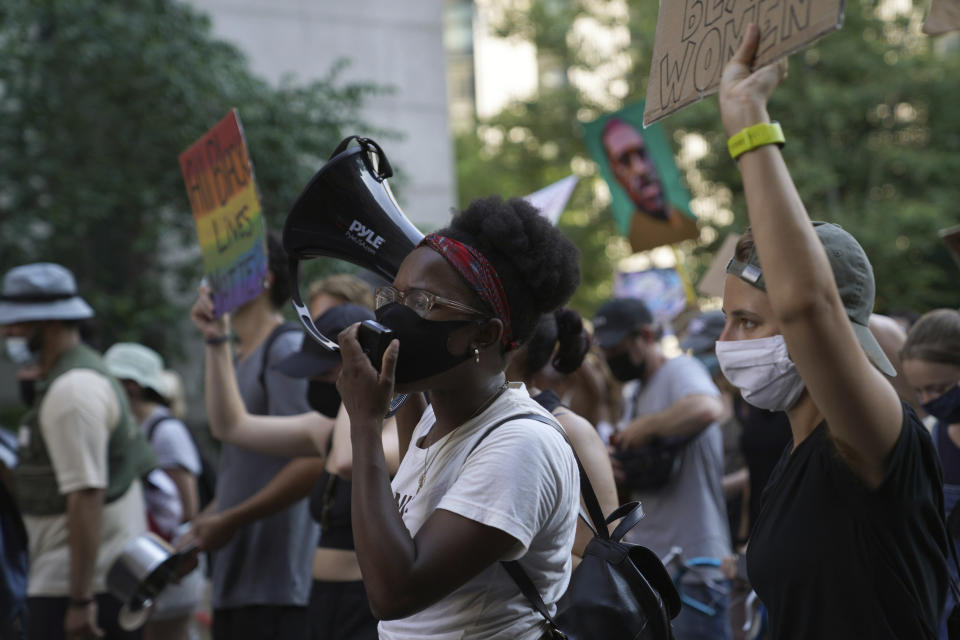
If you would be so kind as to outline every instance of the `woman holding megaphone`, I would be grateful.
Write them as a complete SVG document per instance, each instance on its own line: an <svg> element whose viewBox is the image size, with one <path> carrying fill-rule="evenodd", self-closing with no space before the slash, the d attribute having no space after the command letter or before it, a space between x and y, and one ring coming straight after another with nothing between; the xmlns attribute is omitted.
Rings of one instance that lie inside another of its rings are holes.
<svg viewBox="0 0 960 640"><path fill-rule="evenodd" d="M893 375L892 367L866 326L874 301L874 278L868 259L855 239L836 225L810 222L776 143L784 137L767 113L767 100L786 75L786 61L752 70L760 39L758 27L751 25L739 49L723 71L720 89L721 116L743 179L751 229L741 240L728 267L723 301L727 322L715 350L723 373L755 407L787 411L794 440L770 477L750 539L747 560L749 579L769 612L773 640L788 638L933 638L947 585L946 558L947 548L940 472L930 437L911 408L902 403L881 371Z"/></svg>
<svg viewBox="0 0 960 640"><path fill-rule="evenodd" d="M511 638L533 640L542 636L544 620L518 589L499 561L518 559L552 609L569 582L579 499L577 466L570 447L558 429L522 415L552 416L532 399L521 383L507 384L504 372L510 353L531 334L541 315L560 306L572 295L579 282L578 250L530 205L518 199L489 198L475 201L438 234L430 234L404 259L392 284L377 291L377 320L396 334L376 371L357 342L357 324L339 334L343 363L337 386L350 417L353 452L352 504L354 537L364 583L383 638ZM401 464L391 485L380 436L389 401L395 392L429 392L431 403L412 432L400 432Z"/></svg>

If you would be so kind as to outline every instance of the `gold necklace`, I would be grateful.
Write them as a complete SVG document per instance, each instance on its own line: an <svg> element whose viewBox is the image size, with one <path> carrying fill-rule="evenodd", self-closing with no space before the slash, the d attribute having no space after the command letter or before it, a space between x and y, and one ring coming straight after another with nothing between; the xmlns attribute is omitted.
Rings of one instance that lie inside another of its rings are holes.
<svg viewBox="0 0 960 640"><path fill-rule="evenodd" d="M415 495L418 495L424 484L428 470L452 438L448 438L437 450L433 457L428 460L429 448L424 457L424 466L418 480L418 486ZM507 388L509 383L505 381L487 400L464 421L464 423L472 419L477 416L489 407Z"/></svg>

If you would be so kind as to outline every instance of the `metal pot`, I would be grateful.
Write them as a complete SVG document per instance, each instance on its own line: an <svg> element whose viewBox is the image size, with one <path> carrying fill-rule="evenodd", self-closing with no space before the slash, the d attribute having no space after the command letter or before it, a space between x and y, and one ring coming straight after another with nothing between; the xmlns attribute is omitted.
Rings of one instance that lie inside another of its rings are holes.
<svg viewBox="0 0 960 640"><path fill-rule="evenodd" d="M111 566L107 575L107 587L111 594L124 603L119 616L120 625L127 630L133 630L143 625L150 615L150 608L157 597L176 574L181 562L194 548L184 549L178 553L169 543L152 533L144 533L129 542Z"/></svg>

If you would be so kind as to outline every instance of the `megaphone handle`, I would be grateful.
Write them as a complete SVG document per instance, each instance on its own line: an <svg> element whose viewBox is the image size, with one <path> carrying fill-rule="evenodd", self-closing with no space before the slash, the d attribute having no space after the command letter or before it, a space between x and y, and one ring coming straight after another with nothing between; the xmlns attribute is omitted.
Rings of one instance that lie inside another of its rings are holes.
<svg viewBox="0 0 960 640"><path fill-rule="evenodd" d="M330 351L339 352L339 345L325 336L316 326L310 315L309 309L304 305L300 297L298 277L299 267L299 263L298 259L290 257L288 261L288 268L292 282L291 301L300 322L308 335Z"/></svg>
<svg viewBox="0 0 960 640"><path fill-rule="evenodd" d="M392 400L387 413L386 412L385 418L389 418L396 414L399 409L404 405L408 398L410 394L402 393L395 396Z"/></svg>
<svg viewBox="0 0 960 640"><path fill-rule="evenodd" d="M369 156L365 156L368 165L368 169L382 181L393 176L393 170L385 154L380 146L373 140L369 138L357 138L361 145L368 154L373 150L376 154L378 159L377 168L370 167Z"/></svg>
<svg viewBox="0 0 960 640"><path fill-rule="evenodd" d="M320 332L309 315L309 310L298 300L294 300L293 305L297 313L301 324L310 337L318 342L329 351L338 352L340 348L338 344L328 338Z"/></svg>

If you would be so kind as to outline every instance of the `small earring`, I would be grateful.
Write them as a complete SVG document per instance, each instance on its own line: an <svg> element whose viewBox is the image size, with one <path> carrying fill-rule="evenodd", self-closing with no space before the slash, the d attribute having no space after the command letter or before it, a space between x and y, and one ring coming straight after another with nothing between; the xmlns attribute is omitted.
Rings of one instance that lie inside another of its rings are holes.
<svg viewBox="0 0 960 640"><path fill-rule="evenodd" d="M474 347L474 359L477 364L481 363L480 362L480 352L478 347Z"/></svg>

